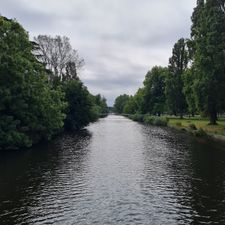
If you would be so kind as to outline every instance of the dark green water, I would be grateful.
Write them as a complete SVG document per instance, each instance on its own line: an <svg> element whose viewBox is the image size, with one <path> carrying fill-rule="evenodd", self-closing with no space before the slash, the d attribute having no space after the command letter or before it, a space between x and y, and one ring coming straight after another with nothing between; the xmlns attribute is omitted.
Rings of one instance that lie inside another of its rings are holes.
<svg viewBox="0 0 225 225"><path fill-rule="evenodd" d="M207 145L202 141L197 141L183 134L179 134L167 129L142 125L119 116L108 116L78 134L70 135L65 135L50 143L27 151L17 152L0 152L0 224L95 224L99 225L166 224L225 224L225 150Z"/></svg>

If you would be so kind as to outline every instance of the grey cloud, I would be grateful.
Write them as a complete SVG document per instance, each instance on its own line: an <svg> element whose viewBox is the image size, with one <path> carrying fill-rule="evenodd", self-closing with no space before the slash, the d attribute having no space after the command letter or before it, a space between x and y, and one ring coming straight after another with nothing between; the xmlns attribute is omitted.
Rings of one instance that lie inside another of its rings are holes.
<svg viewBox="0 0 225 225"><path fill-rule="evenodd" d="M80 76L91 92L95 94L100 93L106 96L110 105L113 103L113 99L119 94L125 93L134 94L137 89L141 86L145 75L150 68L155 65L167 66L169 56L170 57L173 44L181 37L188 37L191 23L190 18L196 0L99 0L66 0L62 1L48 0L40 0L36 1L24 0L1 0L1 6L0 13L8 17L17 19L29 32L31 37L40 34L61 35L65 35L69 37L74 48L79 50L80 55L85 59L86 63L85 70L81 72Z"/></svg>

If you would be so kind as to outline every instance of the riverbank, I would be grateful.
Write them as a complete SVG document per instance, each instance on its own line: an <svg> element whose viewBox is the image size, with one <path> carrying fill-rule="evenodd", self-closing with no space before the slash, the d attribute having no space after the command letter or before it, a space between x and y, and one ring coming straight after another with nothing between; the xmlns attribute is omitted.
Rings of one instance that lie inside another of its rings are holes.
<svg viewBox="0 0 225 225"><path fill-rule="evenodd" d="M201 118L187 118L167 117L159 117L147 115L135 114L133 115L123 115L134 121L141 122L152 125L159 126L165 126L170 127L174 129L187 132L197 137L204 137L209 138L215 141L219 141L225 144L225 120L220 119L217 123L219 124L215 125L210 125L208 124L208 120Z"/></svg>

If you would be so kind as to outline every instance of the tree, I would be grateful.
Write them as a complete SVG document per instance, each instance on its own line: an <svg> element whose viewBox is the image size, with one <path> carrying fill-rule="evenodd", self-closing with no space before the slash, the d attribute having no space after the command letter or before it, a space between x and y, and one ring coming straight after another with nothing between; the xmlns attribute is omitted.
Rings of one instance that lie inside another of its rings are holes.
<svg viewBox="0 0 225 225"><path fill-rule="evenodd" d="M53 37L45 35L40 35L34 38L34 39L37 44L37 47L35 53L41 62L45 64L46 68L52 71L53 75L60 78L60 80L78 79L78 70L82 68L84 64L84 60L79 57L77 50L74 50L71 45L69 41L69 38L64 36L64 37L59 36Z"/></svg>
<svg viewBox="0 0 225 225"><path fill-rule="evenodd" d="M78 130L87 125L92 121L95 119L93 113L92 109L93 105L93 100L92 102L91 97L87 89L82 83L83 82L75 80L72 80L65 82L63 88L65 93L65 97L67 101L68 105L66 112L66 116L64 128L69 131L74 131Z"/></svg>
<svg viewBox="0 0 225 225"><path fill-rule="evenodd" d="M10 20L4 17L0 17L0 148L11 148L28 147L42 139L49 139L63 127L63 121L65 117L64 110L66 105L64 101L64 95L60 89L53 90L47 82L47 76L43 67L36 59L32 53L33 49L33 46L29 39L28 35L21 25L14 20Z"/></svg>
<svg viewBox="0 0 225 225"><path fill-rule="evenodd" d="M123 95L118 96L115 100L114 107L115 112L120 114L124 112L124 108L126 104L130 98L130 96L125 94Z"/></svg>
<svg viewBox="0 0 225 225"><path fill-rule="evenodd" d="M123 109L123 113L130 114L135 114L137 111L137 107L136 103L135 98L134 96L130 96L129 100L127 101Z"/></svg>
<svg viewBox="0 0 225 225"><path fill-rule="evenodd" d="M73 49L69 41L69 38L57 36L53 37L45 35L40 35L35 38L36 45L36 49L35 53L38 59L45 64L47 70L49 71L51 83L55 88L61 87L65 94L65 99L68 106L66 112L66 117L64 126L65 130L72 131L78 130L87 125L91 122L97 120L103 112L105 112L107 107L105 98L100 99L99 105L94 102L96 101L95 97L90 94L88 90L81 81L78 76L78 71L82 68L84 64L84 60L80 58L77 51Z"/></svg>
<svg viewBox="0 0 225 225"><path fill-rule="evenodd" d="M148 113L160 116L164 111L165 109L165 100L166 102L165 95L165 80L168 73L168 69L166 68L155 66L147 74L145 78L144 85L145 92L144 93L144 99L145 113Z"/></svg>
<svg viewBox="0 0 225 225"><path fill-rule="evenodd" d="M134 94L134 99L136 106L136 111L134 112L141 114L145 113L144 112L144 95L145 91L144 86L143 88L139 88L135 95Z"/></svg>
<svg viewBox="0 0 225 225"><path fill-rule="evenodd" d="M175 115L179 114L182 117L186 109L186 104L185 97L183 93L183 86L184 86L182 78L182 74L184 73L188 66L188 61L189 57L187 45L185 39L182 38L178 40L178 42L174 45L172 57L169 60L169 72L166 79L166 86L165 90L168 108L171 112Z"/></svg>
<svg viewBox="0 0 225 225"><path fill-rule="evenodd" d="M102 114L107 114L108 112L108 107L106 102L106 98L101 96L100 94L96 94L98 95L94 96L94 100L95 106L96 104L99 108L99 114L104 115Z"/></svg>
<svg viewBox="0 0 225 225"><path fill-rule="evenodd" d="M216 124L218 111L219 112L224 109L225 95L225 24L224 1L214 0L201 1L199 0L195 9L194 10L192 18L193 25L192 26L192 38L194 45L194 64L193 64L195 72L194 86L194 90L196 102L199 110L210 117L210 124Z"/></svg>
<svg viewBox="0 0 225 225"><path fill-rule="evenodd" d="M182 77L184 85L183 90L188 107L188 111L193 117L196 114L197 110L195 97L193 89L195 77L195 74L194 67L190 67L192 68L187 69L184 73Z"/></svg>

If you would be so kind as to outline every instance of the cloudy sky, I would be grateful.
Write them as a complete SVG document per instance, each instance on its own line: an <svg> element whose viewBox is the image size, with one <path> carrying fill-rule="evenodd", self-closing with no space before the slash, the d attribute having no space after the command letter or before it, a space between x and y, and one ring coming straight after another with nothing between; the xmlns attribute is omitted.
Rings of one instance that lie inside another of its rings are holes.
<svg viewBox="0 0 225 225"><path fill-rule="evenodd" d="M191 22L190 17L197 0L0 0L0 14L9 18L16 18L24 27L29 33L31 39L39 34L60 35L64 35L69 37L73 48L77 49L80 55L85 61L85 69L80 73L80 77L90 91L94 94L100 93L106 97L109 105L112 105L115 97L123 93L134 94L138 88L142 86L145 75L149 69L155 65L159 65L166 66L174 43L181 37L189 37Z"/></svg>

